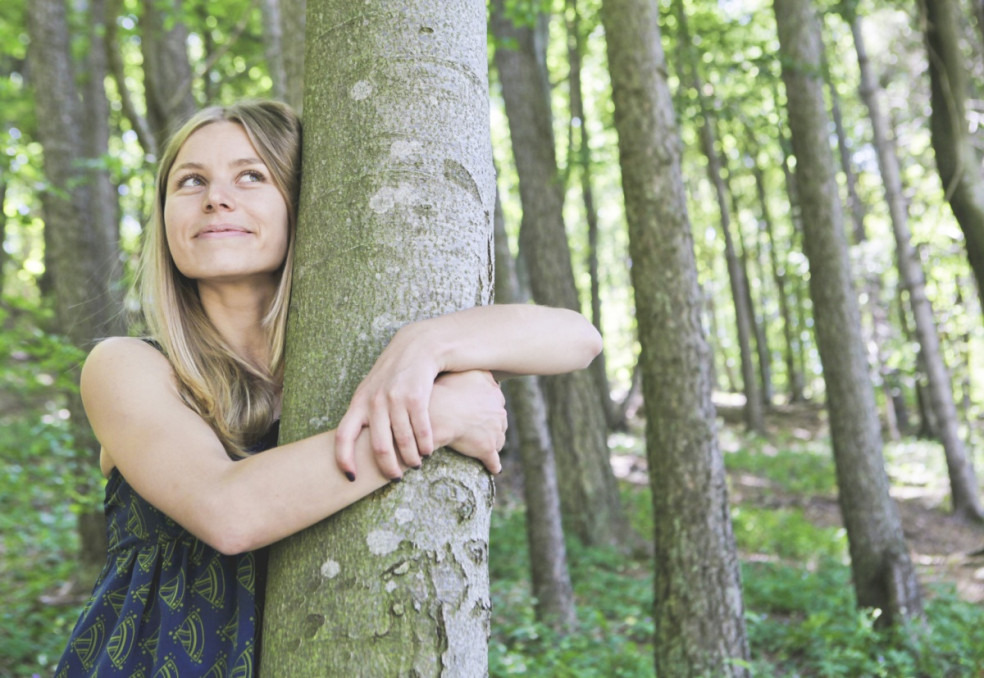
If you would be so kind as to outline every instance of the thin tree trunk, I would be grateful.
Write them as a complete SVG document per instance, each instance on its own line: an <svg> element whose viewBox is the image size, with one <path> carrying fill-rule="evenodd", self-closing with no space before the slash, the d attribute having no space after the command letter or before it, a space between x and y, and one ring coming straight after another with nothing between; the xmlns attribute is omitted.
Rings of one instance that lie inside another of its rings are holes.
<svg viewBox="0 0 984 678"><path fill-rule="evenodd" d="M286 80L285 101L291 105L300 115L303 107L305 62L305 39L307 6L307 0L281 0L281 19L283 23L282 33L285 38L283 46L283 63Z"/></svg>
<svg viewBox="0 0 984 678"><path fill-rule="evenodd" d="M577 127L579 131L576 149L576 162L579 170L580 185L587 227L587 262L590 284L591 322L602 333L602 317L598 247L599 235L599 221L592 184L592 162L589 136L583 104L581 73L581 56L583 49L583 40L581 35L580 14L576 0L566 0L570 97L571 135L573 139L573 128ZM615 404L612 399L604 351L592 363L591 368L599 391L600 401L609 428L614 429L618 423L615 417ZM571 156L575 157L575 150L572 142ZM569 159L568 167L574 162Z"/></svg>
<svg viewBox="0 0 984 678"><path fill-rule="evenodd" d="M0 298L2 298L5 285L5 270L8 256L4 247L6 235L6 224L7 220L4 208L7 186L6 179L2 175L2 169L0 169Z"/></svg>
<svg viewBox="0 0 984 678"><path fill-rule="evenodd" d="M312 40L307 54L304 159L292 305L288 334L282 443L334 426L345 410L351 394L394 331L408 322L491 301L493 285L493 219L495 185L489 126L485 3L478 0L401 0L367 6L343 0L311 0L310 35L322 36L333 27L347 27L335 40ZM276 676L478 676L486 674L490 612L487 553L493 490L490 476L476 463L448 452L435 454L420 470L316 526L275 546L271 551L263 641L262 674ZM432 105L434 92L442 92L439 106Z"/></svg>
<svg viewBox="0 0 984 678"><path fill-rule="evenodd" d="M659 676L745 676L748 654L738 560L729 517L725 470L715 431L715 412L711 397L711 359L701 323L701 297L680 164L681 146L668 85L656 3L645 0L604 0L602 7L618 135L640 341L647 425L646 437L655 521L655 560L654 645L656 671Z"/></svg>
<svg viewBox="0 0 984 678"><path fill-rule="evenodd" d="M118 42L118 36L116 18L120 13L123 6L123 0L108 0L106 10L105 39L109 69L115 82L123 113L137 137L145 155L156 156L158 151L157 142L147 120L138 110L126 81L123 59Z"/></svg>
<svg viewBox="0 0 984 678"><path fill-rule="evenodd" d="M181 0L161 0L143 3L141 44L143 59L144 84L148 124L154 137L156 148L163 148L169 135L185 120L195 112L197 106L192 90L193 78L187 50L188 31L185 25L176 18L179 12Z"/></svg>
<svg viewBox="0 0 984 678"><path fill-rule="evenodd" d="M725 248L725 255L734 309L743 383L743 390L746 400L744 410L745 424L749 430L764 434L765 430L763 406L751 345L752 325L752 311L748 303L747 281L737 255L731 231L731 221L721 161L716 148L717 144L713 121L703 91L704 84L695 64L697 59L693 54L686 14L680 0L673 2L679 34L678 42L681 66L681 82L688 82L697 99L700 112L700 139L702 152L707 160L708 178L714 189L720 216Z"/></svg>
<svg viewBox="0 0 984 678"><path fill-rule="evenodd" d="M968 132L966 116L967 75L960 44L961 6L952 0L918 0L924 26L931 88L930 132L938 170L946 197L964 235L968 259L976 280L979 295L984 294L984 175L981 168L981 157Z"/></svg>
<svg viewBox="0 0 984 678"><path fill-rule="evenodd" d="M877 84L868 61L859 17L851 23L861 74L861 95L869 111L877 156L896 241L898 266L902 283L908 293L917 336L926 369L930 402L935 414L948 468L954 514L963 519L979 521L984 519L976 473L959 433L959 419L953 395L952 383L943 357L931 302L926 294L924 273L916 252L912 246L895 147L888 134L887 125L877 97Z"/></svg>
<svg viewBox="0 0 984 678"><path fill-rule="evenodd" d="M287 85L287 79L284 61L283 19L281 15L281 0L261 0L261 10L264 24L263 29L264 51L269 72L272 82L272 96L279 100L286 101ZM301 45L304 39L300 39Z"/></svg>
<svg viewBox="0 0 984 678"><path fill-rule="evenodd" d="M749 258L743 231L739 223L736 229L738 235L739 257L739 264L745 284L746 305L749 310L751 326L755 340L761 403L765 409L771 408L774 394L772 380L771 357L766 331L767 319L765 315L765 293L763 287L762 292L763 299L759 307L762 311L761 316L756 311L756 306L750 282L753 278L749 274L748 262ZM729 186L728 193L731 197L733 214L739 214L738 200L736 195ZM755 254L753 258L756 264L760 265L761 249L756 239Z"/></svg>
<svg viewBox="0 0 984 678"><path fill-rule="evenodd" d="M516 26L504 13L503 0L492 0L491 31L496 37L495 64L499 73L520 186L523 215L520 237L521 253L528 263L531 288L537 304L580 310L563 218L563 197L558 179L545 59L546 17L539 14L537 28ZM590 369L542 379L549 406L551 434L559 461L558 474L565 525L589 545L618 545L628 537L607 445L607 426ZM501 45L518 45L517 49L505 49Z"/></svg>
<svg viewBox="0 0 984 678"><path fill-rule="evenodd" d="M848 536L854 585L860 607L881 609L881 624L899 624L922 614L921 595L896 507L889 493L889 483L882 459L882 439L860 331L860 315L852 283L843 220L827 133L828 125L819 73L822 50L818 21L808 0L776 0L774 6L780 42L780 51L796 165L797 187L803 209L804 249L810 264L810 295L813 302L817 342L823 367L841 510Z"/></svg>
<svg viewBox="0 0 984 678"><path fill-rule="evenodd" d="M518 449L522 464L527 536L531 569L532 594L537 620L561 632L569 631L577 622L572 586L568 570L553 445L549 430L546 402L536 376L524 376L507 379L502 385L518 434ZM496 303L522 303L528 301L521 289L505 229L500 203L497 198L495 213L495 275Z"/></svg>

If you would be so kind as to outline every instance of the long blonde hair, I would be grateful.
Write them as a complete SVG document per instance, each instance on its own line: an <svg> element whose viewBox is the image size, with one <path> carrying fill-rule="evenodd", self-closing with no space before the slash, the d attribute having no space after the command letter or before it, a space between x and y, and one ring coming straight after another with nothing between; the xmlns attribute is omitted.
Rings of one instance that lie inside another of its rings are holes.
<svg viewBox="0 0 984 678"><path fill-rule="evenodd" d="M291 281L297 201L300 179L300 120L288 105L273 101L246 101L227 107L211 107L198 112L172 136L160 160L156 182L153 214L145 232L138 284L144 317L151 339L156 340L172 364L183 400L210 424L232 458L245 456L274 422L283 376L283 353ZM235 122L242 127L287 203L288 247L277 290L263 320L270 356L268 365L255 365L237 355L212 324L201 305L196 281L185 277L175 266L166 238L163 219L168 177L180 148L193 132L219 121Z"/></svg>

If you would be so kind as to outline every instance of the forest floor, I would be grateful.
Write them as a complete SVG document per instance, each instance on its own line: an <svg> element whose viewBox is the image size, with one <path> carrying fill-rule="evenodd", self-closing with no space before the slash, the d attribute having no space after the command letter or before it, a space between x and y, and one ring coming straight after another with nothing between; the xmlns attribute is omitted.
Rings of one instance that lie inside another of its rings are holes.
<svg viewBox="0 0 984 678"><path fill-rule="evenodd" d="M955 518L948 510L948 489L945 475L927 470L927 465L939 466L943 459L925 460L926 455L942 454L942 449L930 443L890 443L886 444L887 468L891 485L890 491L898 506L906 539L923 585L939 582L951 582L962 599L976 603L984 602L984 525L966 523ZM730 498L733 506L749 505L765 509L793 508L801 510L805 518L818 527L843 527L836 494L792 491L770 478L744 470L728 470ZM820 405L808 404L775 407L767 416L768 438L760 443L763 454L775 453L777 447L775 440L791 439L830 445L825 410ZM731 426L741 421L741 408L718 402L718 415ZM745 442L742 437L721 435L721 446L725 453L734 452ZM761 554L742 553L744 560L775 557ZM644 478L645 467L635 470Z"/></svg>

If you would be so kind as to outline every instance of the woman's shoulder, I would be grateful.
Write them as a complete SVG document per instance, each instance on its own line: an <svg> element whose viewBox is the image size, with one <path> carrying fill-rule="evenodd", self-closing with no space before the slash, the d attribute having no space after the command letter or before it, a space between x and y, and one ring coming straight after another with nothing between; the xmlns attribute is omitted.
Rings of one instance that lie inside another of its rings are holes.
<svg viewBox="0 0 984 678"><path fill-rule="evenodd" d="M124 382L134 379L145 382L156 377L170 380L172 372L169 361L154 343L140 338L124 336L117 336L104 339L94 346L87 357L83 366L81 384L84 391L88 387L96 386L103 381Z"/></svg>

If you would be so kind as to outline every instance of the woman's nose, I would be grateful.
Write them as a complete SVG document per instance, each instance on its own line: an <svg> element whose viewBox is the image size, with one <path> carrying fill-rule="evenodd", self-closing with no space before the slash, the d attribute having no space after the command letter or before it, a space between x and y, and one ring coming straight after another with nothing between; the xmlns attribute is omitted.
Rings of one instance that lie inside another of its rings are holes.
<svg viewBox="0 0 984 678"><path fill-rule="evenodd" d="M229 190L218 183L210 183L205 195L204 209L208 212L220 209L230 209L234 208L234 203Z"/></svg>

